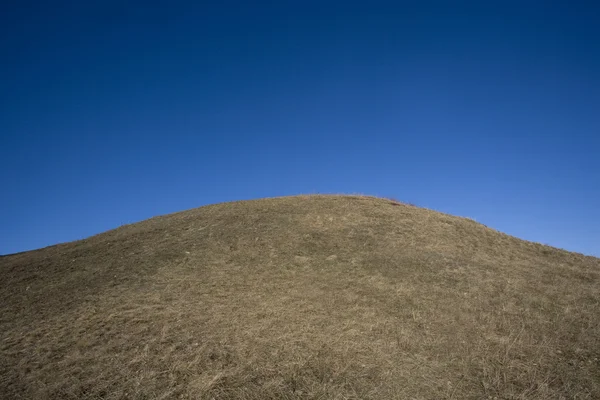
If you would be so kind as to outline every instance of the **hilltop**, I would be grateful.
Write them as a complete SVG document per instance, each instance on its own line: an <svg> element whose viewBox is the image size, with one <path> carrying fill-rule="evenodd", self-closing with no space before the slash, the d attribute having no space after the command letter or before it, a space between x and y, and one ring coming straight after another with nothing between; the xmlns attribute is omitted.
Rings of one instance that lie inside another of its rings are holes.
<svg viewBox="0 0 600 400"><path fill-rule="evenodd" d="M298 196L210 205L125 226L82 240L0 258L0 398L7 399L444 399L599 399L600 389L600 260L514 238L470 220L383 199L364 196Z"/></svg>

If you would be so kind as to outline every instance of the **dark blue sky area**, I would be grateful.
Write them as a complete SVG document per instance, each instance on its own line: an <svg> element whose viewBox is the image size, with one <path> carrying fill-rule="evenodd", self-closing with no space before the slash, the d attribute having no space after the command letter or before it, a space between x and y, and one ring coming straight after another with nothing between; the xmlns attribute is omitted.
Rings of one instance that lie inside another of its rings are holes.
<svg viewBox="0 0 600 400"><path fill-rule="evenodd" d="M600 8L597 2L508 1L492 2L316 2L298 1L250 2L41 2L13 1L0 4L0 255L82 238L123 224L215 202L305 193L361 193L392 197L456 215L467 216L509 234L600 257Z"/></svg>

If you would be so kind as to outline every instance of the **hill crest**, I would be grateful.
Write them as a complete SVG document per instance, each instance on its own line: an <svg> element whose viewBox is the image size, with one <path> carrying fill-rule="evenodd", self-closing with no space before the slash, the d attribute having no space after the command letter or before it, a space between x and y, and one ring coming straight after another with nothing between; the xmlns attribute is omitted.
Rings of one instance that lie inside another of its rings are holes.
<svg viewBox="0 0 600 400"><path fill-rule="evenodd" d="M3 286L0 292L2 353L0 397L9 398L249 398L519 398L600 397L600 324L600 260L511 237L466 219L387 200L365 196L310 195L216 204L130 224L83 240L0 258Z"/></svg>

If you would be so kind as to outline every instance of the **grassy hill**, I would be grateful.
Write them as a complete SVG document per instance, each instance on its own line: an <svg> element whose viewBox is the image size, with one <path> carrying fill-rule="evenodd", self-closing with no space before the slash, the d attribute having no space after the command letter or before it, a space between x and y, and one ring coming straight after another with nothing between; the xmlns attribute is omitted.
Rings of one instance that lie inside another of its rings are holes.
<svg viewBox="0 0 600 400"><path fill-rule="evenodd" d="M381 199L362 196L302 196L218 204L160 217L129 225L83 240L0 258L0 398L5 399L594 399L600 399L600 260L513 238L470 220Z"/></svg>

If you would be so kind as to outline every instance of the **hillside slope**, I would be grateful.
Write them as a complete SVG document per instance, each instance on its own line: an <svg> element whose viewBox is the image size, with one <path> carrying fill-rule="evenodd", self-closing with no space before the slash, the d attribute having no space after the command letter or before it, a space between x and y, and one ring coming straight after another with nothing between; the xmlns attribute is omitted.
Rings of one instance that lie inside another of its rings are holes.
<svg viewBox="0 0 600 400"><path fill-rule="evenodd" d="M600 399L600 260L516 239L470 220L376 198L360 196L301 196L211 205L126 226L83 240L0 258L0 398L7 399L318 399L553 399Z"/></svg>

